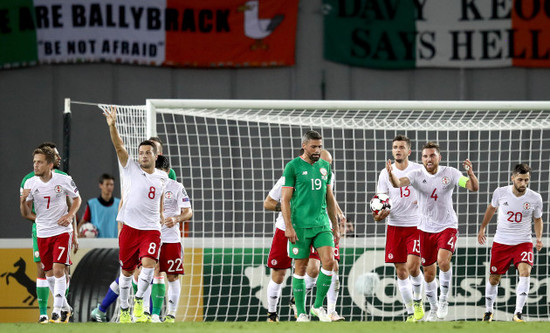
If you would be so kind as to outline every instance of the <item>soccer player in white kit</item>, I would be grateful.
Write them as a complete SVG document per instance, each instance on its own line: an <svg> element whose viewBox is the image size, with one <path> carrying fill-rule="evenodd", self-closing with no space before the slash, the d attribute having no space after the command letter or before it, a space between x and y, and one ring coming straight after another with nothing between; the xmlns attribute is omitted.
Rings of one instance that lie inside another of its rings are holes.
<svg viewBox="0 0 550 333"><path fill-rule="evenodd" d="M376 193L385 193L391 198L392 202L391 210L383 210L377 214L372 214L376 221L387 219L385 263L394 263L398 280L397 282L408 316L406 321L411 322L421 320L424 316L422 296L422 289L423 275L420 269L420 240L418 227L420 220L418 209L416 191L412 186L393 188L385 168L380 171ZM409 137L398 135L392 140L392 154L394 158L393 172L398 178L403 177L415 170L420 170L424 167L408 160L411 153L411 143Z"/></svg>
<svg viewBox="0 0 550 333"><path fill-rule="evenodd" d="M181 282L179 276L184 274L182 241L180 227L180 223L190 220L192 216L192 211L189 197L183 185L175 180L169 179L166 185L164 196L164 211L165 221L161 231L161 239L162 243L159 261L155 269L155 276L152 288L165 289L162 272L165 272L168 282L168 298L166 316L163 322L170 323L174 323L180 296L181 288ZM165 293L161 292L153 301L152 318L152 322L160 322L159 316L164 299ZM156 168L162 170L168 175L171 170L169 160L166 156L159 155L156 162Z"/></svg>
<svg viewBox="0 0 550 333"><path fill-rule="evenodd" d="M54 297L54 303L50 323L60 323L62 317L69 321L71 309L67 302L65 295L67 284L65 273L65 267L70 265L70 255L73 229L72 222L81 204L81 200L78 189L70 176L52 172L56 156L54 150L48 147L44 147L34 150L33 155L34 177L28 179L24 186L23 192L20 198L20 210L23 217L31 215L31 205L33 201L36 214L37 240L42 266L51 291ZM67 211L67 196L73 199L70 209Z"/></svg>
<svg viewBox="0 0 550 333"><path fill-rule="evenodd" d="M138 288L134 300L134 317L136 322L150 322L150 317L144 314L143 305L143 295L153 279L155 266L158 261L161 243L161 225L164 224L163 207L164 190L168 179L166 173L155 168L155 163L157 156L155 144L148 140L141 142L138 149L139 155L139 163L130 158L116 127L116 108L112 107L110 112L105 112L106 121L109 127L111 139L117 154L122 170L123 197L122 204L116 220L124 224L119 235L119 259L121 266L121 274L119 280L120 293L119 297L120 305L119 323L130 323L132 320L129 309L129 291L131 286L132 274L140 262L142 267L138 280Z"/></svg>
<svg viewBox="0 0 550 333"><path fill-rule="evenodd" d="M543 248L542 237L543 230L542 211L543 205L541 195L527 188L530 179L531 169L527 164L517 164L511 174L512 185L497 188L494 192L491 202L488 206L478 234L478 242L484 245L486 241L485 230L498 208L497 228L491 251L490 275L486 285L486 312L483 317L483 321L492 321L493 315L493 308L498 292L498 285L502 274L506 273L512 261L520 275L518 284L516 288L516 307L514 312L513 321L523 322L522 312L530 286L530 274L534 261L534 257L532 240L531 221L534 221L534 228L536 239L536 248L538 252Z"/></svg>
<svg viewBox="0 0 550 333"><path fill-rule="evenodd" d="M426 296L430 304L430 312L425 320L430 321L445 318L448 312L448 297L452 275L451 257L456 248L458 219L453 207L452 196L455 186L460 186L476 192L479 188L478 180L474 173L472 163L467 159L463 162L463 166L467 171L468 177L463 176L460 171L452 167L440 166L441 156L439 145L433 142L428 142L422 148L422 160L424 168L413 171L404 177L399 178L393 171L391 160L387 161L386 168L392 185L399 188L411 185L417 192L418 204L420 212L420 251L422 265L424 269L425 287ZM439 304L437 300L436 263L439 267L440 293Z"/></svg>
<svg viewBox="0 0 550 333"><path fill-rule="evenodd" d="M288 240L285 235L286 226L281 211L281 205L280 201L285 178L281 177L276 183L270 191L264 202L264 209L279 212L275 225L275 233L272 242L267 265L271 270L271 279L268 285L267 291L268 301L268 322L278 322L279 318L276 311L282 289L282 284L286 275L286 270L292 268L292 260L288 255ZM335 308L340 286L338 274L338 263L340 259L338 244L335 248L335 254L336 264L332 276L331 285L327 294L327 314L331 321L342 321L346 319L339 315ZM316 281L316 277L319 271L319 257L316 251L312 248L306 274L306 290L311 291ZM332 155L324 148L321 152L321 159L322 159L332 164ZM338 213L341 222L345 223L345 217L337 202L336 203ZM317 270L317 274L314 279L307 273ZM295 304L291 301L291 306L296 315ZM334 173L331 184L334 188Z"/></svg>

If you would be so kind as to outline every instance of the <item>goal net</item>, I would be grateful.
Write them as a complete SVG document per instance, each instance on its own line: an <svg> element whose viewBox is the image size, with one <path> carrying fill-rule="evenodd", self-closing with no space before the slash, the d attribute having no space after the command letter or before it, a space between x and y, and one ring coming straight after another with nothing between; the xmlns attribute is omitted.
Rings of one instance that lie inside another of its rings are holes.
<svg viewBox="0 0 550 333"><path fill-rule="evenodd" d="M512 167L519 162L528 163L533 170L530 187L542 195L544 203L548 202L550 186L550 102L412 102L200 100L148 100L146 106L120 108L118 121L122 136L131 154L136 154L138 142L149 136L159 136L164 142L164 152L190 196L194 213L184 244L185 250L185 271L178 317L185 320L264 321L267 313L267 287L271 274L266 266L276 214L263 209L263 201L283 171L285 164L299 154L301 135L310 128L322 133L324 147L333 154L336 198L353 227L345 231L341 242L340 280L342 284L336 310L348 320L403 320L406 314L398 289L394 266L384 264L385 224L373 220L368 203L375 190L379 172L391 155L391 141L398 133L411 137L413 153L409 159L420 162L420 149L427 140L439 142L442 152L442 164L463 170L462 163L467 157L471 160L480 183L480 192L472 193L460 188L455 190L454 203L459 219L459 240L453 260L453 275L448 320L479 320L485 311L485 285L488 275L492 237L496 229L496 216L490 224L488 245L478 245L476 236L486 208L496 187L508 185ZM531 320L548 320L550 316L549 262L545 248L536 254L529 295L523 314ZM501 280L494 319L510 320L515 307L515 292L518 276L513 266ZM292 320L288 305L291 293L291 277L285 280L279 310L280 320ZM548 219L549 205L544 205L542 219Z"/></svg>

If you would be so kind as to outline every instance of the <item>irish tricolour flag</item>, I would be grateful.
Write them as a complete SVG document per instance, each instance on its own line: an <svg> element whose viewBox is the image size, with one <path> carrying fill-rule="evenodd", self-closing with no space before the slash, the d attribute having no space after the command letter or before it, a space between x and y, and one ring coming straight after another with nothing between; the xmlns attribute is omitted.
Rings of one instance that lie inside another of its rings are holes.
<svg viewBox="0 0 550 333"><path fill-rule="evenodd" d="M324 50L325 58L332 61L353 65L377 68L396 69L424 67L451 67L460 68L520 66L525 67L550 67L550 1L546 0L323 0L324 22Z"/></svg>

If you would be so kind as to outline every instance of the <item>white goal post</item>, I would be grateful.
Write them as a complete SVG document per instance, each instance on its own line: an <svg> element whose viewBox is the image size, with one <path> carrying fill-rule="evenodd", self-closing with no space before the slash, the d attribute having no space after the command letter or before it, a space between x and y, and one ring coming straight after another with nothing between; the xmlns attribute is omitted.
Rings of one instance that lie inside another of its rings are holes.
<svg viewBox="0 0 550 333"><path fill-rule="evenodd" d="M137 153L137 143L151 136L159 136L164 142L164 154L168 156L180 182L184 184L191 198L194 214L185 240L187 285L183 284L182 293L189 292L180 306L186 320L266 320L266 289L270 274L266 265L276 214L263 210L263 202L269 191L281 175L285 164L299 154L301 136L305 130L314 129L322 134L324 147L333 154L336 179L335 191L337 200L354 227L344 234L341 244L340 280L342 285L336 310L348 320L403 320L405 312L397 286L394 267L384 263L385 224L373 220L367 204L374 193L379 172L391 155L391 140L399 133L411 138L413 145L411 160L420 162L420 149L426 141L438 141L442 150L442 163L462 170L462 162L469 157L480 182L480 192L470 193L463 189L454 190L454 206L459 218L459 243L453 262L454 271L448 320L479 320L485 311L484 289L489 267L491 236L488 245L478 246L476 235L494 189L508 184L512 167L523 161L533 168L530 187L543 196L543 221L549 217L550 171L550 102L402 101L184 100L148 99L145 106L120 107L118 124L125 143L130 143L130 155ZM546 247L536 254L529 297L524 310L528 320L548 320L550 316L550 264ZM510 320L515 306L516 272L512 269L502 278L495 314L495 320ZM287 306L291 291L289 278L285 283L279 311L282 320L292 320ZM495 235L495 217L489 227L489 236ZM545 235L544 244L550 246Z"/></svg>

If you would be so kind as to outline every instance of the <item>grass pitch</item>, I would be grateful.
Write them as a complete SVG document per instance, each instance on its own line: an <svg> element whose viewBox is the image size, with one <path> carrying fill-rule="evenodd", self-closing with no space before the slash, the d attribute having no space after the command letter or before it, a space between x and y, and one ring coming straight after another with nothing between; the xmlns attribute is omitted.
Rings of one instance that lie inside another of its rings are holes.
<svg viewBox="0 0 550 333"><path fill-rule="evenodd" d="M176 331L188 333L237 332L271 332L275 333L288 332L311 333L327 332L346 333L354 332L383 333L417 333L495 333L512 332L516 333L539 332L550 332L550 322L527 322L523 323L505 322L444 322L426 323L382 322L350 322L328 323L313 322L307 323L285 322L276 323L258 322L183 322L172 324L123 324L101 323L86 323L52 324L42 325L35 323L6 323L0 324L0 332L26 333L31 332L50 333L69 332L73 333L96 332L105 333L118 332L163 333Z"/></svg>

